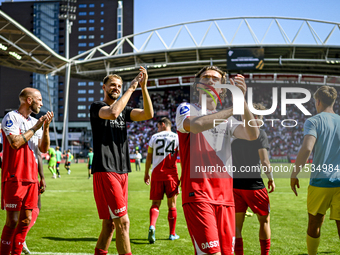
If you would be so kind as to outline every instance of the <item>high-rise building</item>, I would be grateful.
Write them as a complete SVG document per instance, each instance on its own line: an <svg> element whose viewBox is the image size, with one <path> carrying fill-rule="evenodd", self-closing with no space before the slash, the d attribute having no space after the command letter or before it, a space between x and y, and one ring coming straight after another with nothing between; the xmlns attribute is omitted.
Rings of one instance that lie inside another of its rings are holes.
<svg viewBox="0 0 340 255"><path fill-rule="evenodd" d="M76 19L72 21L71 32L69 39L69 54L70 58L99 45L133 33L133 24L134 4L133 0L120 1L116 0L69 0L76 8ZM31 86L40 90L44 101L43 112L53 109L58 133L58 144L61 145L62 124L64 117L65 78L60 76L49 76L47 81L45 75L26 72L0 66L0 119L4 116L5 109L15 109L19 106L18 94L24 87ZM66 29L66 21L59 18L61 11L61 6L67 4L67 0L53 1L43 1L3 2L0 9L10 16L20 24L35 35L52 49L64 57L66 53L65 37ZM69 94L69 141L68 146L72 145L74 149L81 150L90 134L89 109L91 102L102 99L103 95L101 88L101 82L88 80L75 79L71 78ZM131 51L131 47L124 46L119 53ZM52 144L55 144L53 132L51 132Z"/></svg>

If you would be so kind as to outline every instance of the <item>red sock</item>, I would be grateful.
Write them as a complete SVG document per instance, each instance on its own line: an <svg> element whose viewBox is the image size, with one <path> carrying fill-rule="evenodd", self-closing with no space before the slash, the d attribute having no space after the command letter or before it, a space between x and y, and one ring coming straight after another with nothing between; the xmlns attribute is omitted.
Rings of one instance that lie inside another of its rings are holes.
<svg viewBox="0 0 340 255"><path fill-rule="evenodd" d="M11 250L12 245L12 241L15 231L15 229L12 229L5 225L2 232L1 239L1 244L0 248L1 252L2 255L9 255Z"/></svg>
<svg viewBox="0 0 340 255"><path fill-rule="evenodd" d="M262 255L269 255L270 246L271 242L270 239L262 240L260 238L261 254Z"/></svg>
<svg viewBox="0 0 340 255"><path fill-rule="evenodd" d="M95 254L93 255L105 255L109 252L101 249L95 248Z"/></svg>
<svg viewBox="0 0 340 255"><path fill-rule="evenodd" d="M243 239L241 238L236 238L235 241L235 255L244 255L243 248Z"/></svg>
<svg viewBox="0 0 340 255"><path fill-rule="evenodd" d="M130 253L122 254L118 254L121 255L132 255L131 251Z"/></svg>
<svg viewBox="0 0 340 255"><path fill-rule="evenodd" d="M175 231L177 216L177 209L175 208L169 208L168 215L168 219L170 231L170 235L175 235Z"/></svg>
<svg viewBox="0 0 340 255"><path fill-rule="evenodd" d="M35 223L40 211L38 207L37 207L33 209L32 212L32 218L30 223L28 227L28 232Z"/></svg>
<svg viewBox="0 0 340 255"><path fill-rule="evenodd" d="M150 227L151 225L155 226L156 224L157 219L159 215L159 207L156 205L152 205L150 209Z"/></svg>
<svg viewBox="0 0 340 255"><path fill-rule="evenodd" d="M21 255L22 250L25 239L28 231L28 227L27 225L23 225L19 223L17 225L13 239L12 253L10 254L15 255Z"/></svg>

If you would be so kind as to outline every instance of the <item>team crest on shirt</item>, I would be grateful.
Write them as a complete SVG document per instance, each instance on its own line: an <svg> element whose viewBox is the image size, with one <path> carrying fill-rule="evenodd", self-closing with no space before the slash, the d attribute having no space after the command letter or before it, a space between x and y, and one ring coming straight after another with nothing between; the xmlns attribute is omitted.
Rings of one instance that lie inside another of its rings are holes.
<svg viewBox="0 0 340 255"><path fill-rule="evenodd" d="M11 120L7 120L6 123L6 127L8 127L8 128L12 126L13 126L13 121Z"/></svg>
<svg viewBox="0 0 340 255"><path fill-rule="evenodd" d="M185 105L181 107L180 110L180 115L182 115L186 113L190 110L188 106Z"/></svg>

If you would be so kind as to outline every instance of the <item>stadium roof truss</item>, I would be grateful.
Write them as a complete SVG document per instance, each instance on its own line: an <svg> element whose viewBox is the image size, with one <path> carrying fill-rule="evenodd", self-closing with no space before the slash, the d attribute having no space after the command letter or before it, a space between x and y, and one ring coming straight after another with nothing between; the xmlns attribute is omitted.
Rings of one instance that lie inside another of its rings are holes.
<svg viewBox="0 0 340 255"><path fill-rule="evenodd" d="M2 11L0 11L0 65L31 72L46 74L50 73L65 65L69 61L55 52L38 38Z"/></svg>
<svg viewBox="0 0 340 255"><path fill-rule="evenodd" d="M118 73L125 79L133 79L140 65L147 65L150 78L163 77L171 77L192 74L205 65L212 63L226 68L226 50L234 48L250 48L257 47L264 48L264 69L253 72L274 73L296 73L309 74L340 75L340 23L298 18L276 17L235 17L231 18L210 19L167 26L127 36L114 40L93 48L70 59L72 64L71 73L72 77L100 80L108 73ZM119 54L119 49L126 44L132 51ZM61 68L54 73L59 74L64 74L64 68Z"/></svg>

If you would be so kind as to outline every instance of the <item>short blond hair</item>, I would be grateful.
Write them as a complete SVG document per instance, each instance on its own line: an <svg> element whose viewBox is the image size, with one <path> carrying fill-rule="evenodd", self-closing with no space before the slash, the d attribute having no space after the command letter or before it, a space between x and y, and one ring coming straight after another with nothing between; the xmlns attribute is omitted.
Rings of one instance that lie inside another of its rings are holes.
<svg viewBox="0 0 340 255"><path fill-rule="evenodd" d="M122 76L120 76L116 74L109 74L111 75L107 75L105 78L104 76L103 83L104 84L106 85L107 81L113 79L111 78L115 78L121 80L121 81L123 85L123 81L121 77Z"/></svg>
<svg viewBox="0 0 340 255"><path fill-rule="evenodd" d="M321 87L313 94L314 99L317 99L321 101L325 106L329 106L333 105L337 97L337 92L333 87L327 86L326 85Z"/></svg>

